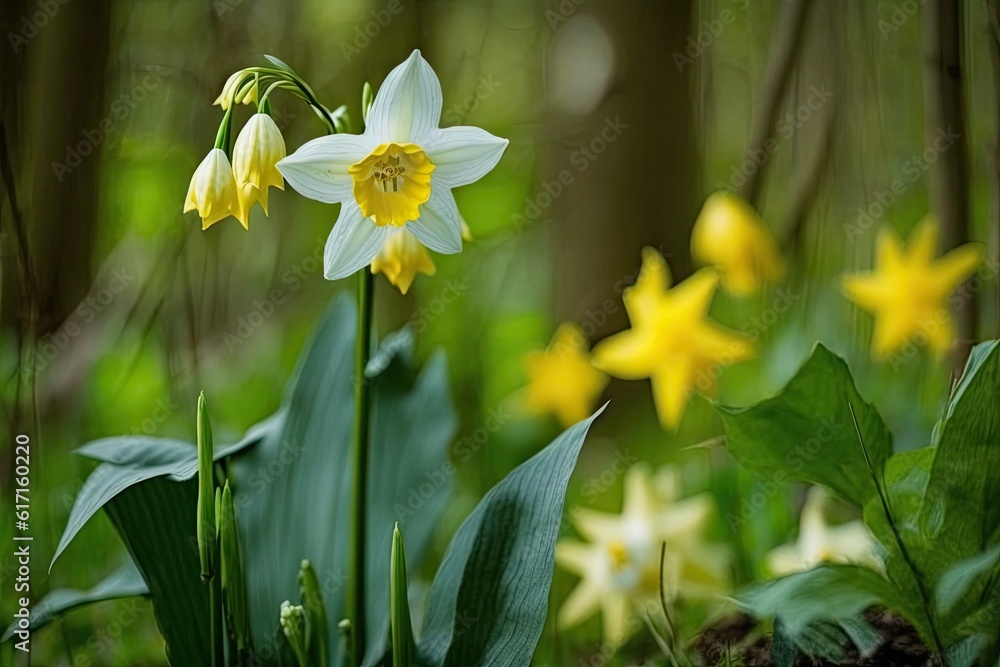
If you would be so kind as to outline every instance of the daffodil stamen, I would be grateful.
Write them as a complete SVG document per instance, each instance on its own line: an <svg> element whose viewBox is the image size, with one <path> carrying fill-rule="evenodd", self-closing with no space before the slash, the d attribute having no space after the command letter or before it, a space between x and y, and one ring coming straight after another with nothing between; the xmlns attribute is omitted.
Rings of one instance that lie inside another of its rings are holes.
<svg viewBox="0 0 1000 667"><path fill-rule="evenodd" d="M419 217L419 207L428 201L431 193L431 175L435 166L420 147L411 143L389 143L379 145L370 155L349 167L349 173L353 176L355 198L364 215L373 219L376 225L382 226L389 225L400 226Z"/></svg>

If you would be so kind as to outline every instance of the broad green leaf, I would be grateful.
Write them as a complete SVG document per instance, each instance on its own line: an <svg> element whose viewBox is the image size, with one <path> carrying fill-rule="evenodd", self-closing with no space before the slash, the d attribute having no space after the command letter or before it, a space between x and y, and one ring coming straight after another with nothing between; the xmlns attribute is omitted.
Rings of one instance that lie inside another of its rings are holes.
<svg viewBox="0 0 1000 667"><path fill-rule="evenodd" d="M337 655L340 636L336 625L344 618L349 562L351 489L350 440L353 417L355 310L350 299L340 299L321 322L309 350L302 357L296 379L285 400L283 423L256 447L231 460L230 473L244 549L248 598L256 656L265 664L274 664L281 640L277 637L280 602L299 599L297 576L303 558L315 567L324 598L333 655ZM448 396L446 367L442 356L435 356L418 375L408 364L411 341L404 336L391 338L400 349L378 353L372 358L388 361L372 381L371 446L369 456L366 586L367 606L366 665L376 664L386 652L389 628L389 563L394 523L398 521L406 540L406 551L412 567L416 567L449 496L454 469L447 461L447 450L457 422Z"/></svg>
<svg viewBox="0 0 1000 667"><path fill-rule="evenodd" d="M943 550L938 554L941 567L976 555L993 546L990 541L1000 526L1000 431L1000 342L995 341L975 346L962 378L950 401L943 418L936 428L935 450L926 499L921 509L920 524L933 542Z"/></svg>
<svg viewBox="0 0 1000 667"><path fill-rule="evenodd" d="M781 621L788 636L800 637L807 627L821 621L835 622L856 617L867 608L876 604L893 605L896 596L891 583L880 574L868 568L850 565L824 565L808 571L792 574L749 590L735 598L736 603L749 613L758 618L775 618Z"/></svg>
<svg viewBox="0 0 1000 667"><path fill-rule="evenodd" d="M741 464L767 474L826 486L846 500L861 504L877 492L858 438L851 412L852 405L873 471L879 476L892 450L892 436L877 411L859 395L845 361L818 343L811 356L781 393L747 408L717 407L725 428L727 446Z"/></svg>
<svg viewBox="0 0 1000 667"><path fill-rule="evenodd" d="M179 440L141 436L122 436L96 440L81 446L76 453L102 462L88 477L74 501L67 523L50 563L49 570L83 526L109 501L128 488L150 479L165 476L176 481L191 479L197 472L197 449L193 444ZM267 429L273 427L273 420L269 419L250 429L245 437L237 443L216 450L214 458L218 461L257 443Z"/></svg>
<svg viewBox="0 0 1000 667"><path fill-rule="evenodd" d="M33 632L43 627L66 612L76 608L94 603L131 597L148 596L149 591L138 570L130 558L125 563L106 578L88 590L66 589L57 589L51 591L37 602L31 609L29 629ZM0 643L9 640L17 628L17 622L11 624L0 638Z"/></svg>
<svg viewBox="0 0 1000 667"><path fill-rule="evenodd" d="M196 536L196 510L197 480L174 481L164 477L157 477L129 487L106 503L105 510L149 588L155 620L166 644L166 653L171 665L178 667L201 664L210 651L209 606L208 586L201 581Z"/></svg>
<svg viewBox="0 0 1000 667"><path fill-rule="evenodd" d="M588 430L601 411L570 428L545 449L510 473L484 497L453 538L432 585L422 641L418 648L422 660L433 666L465 667L469 665L520 666L529 664L544 624L554 564L554 551L562 515L566 488Z"/></svg>

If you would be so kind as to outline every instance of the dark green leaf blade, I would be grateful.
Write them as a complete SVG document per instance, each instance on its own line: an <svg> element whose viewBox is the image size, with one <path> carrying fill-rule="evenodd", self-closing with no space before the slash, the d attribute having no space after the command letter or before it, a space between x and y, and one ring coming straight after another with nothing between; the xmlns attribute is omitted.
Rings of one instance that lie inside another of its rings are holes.
<svg viewBox="0 0 1000 667"><path fill-rule="evenodd" d="M786 475L791 479L826 486L848 501L860 504L877 493L862 451L851 415L851 405L854 410L872 468L879 476L892 450L892 436L876 409L859 395L845 361L818 343L811 356L781 393L747 408L716 406L725 427L727 446L741 464L764 473Z"/></svg>
<svg viewBox="0 0 1000 667"><path fill-rule="evenodd" d="M353 355L356 314L351 299L341 298L327 312L302 358L285 402L283 423L256 447L233 458L230 468L245 554L246 577L255 651L264 664L272 664L280 640L277 636L280 602L299 599L297 576L302 559L308 559L316 570L326 607L332 651L336 655L340 637L337 626L343 616L348 571L351 492L349 446L353 415ZM448 394L446 365L442 356L434 356L418 375L409 365L411 337L389 337L400 345L366 381L372 382L372 400L366 574L367 622L365 665L377 664L386 652L389 628L389 563L394 522L398 520L406 535L406 550L411 567L416 567L447 501L451 483L446 464L447 449L457 422ZM434 493L415 509L407 503L411 491L434 478Z"/></svg>
<svg viewBox="0 0 1000 667"><path fill-rule="evenodd" d="M418 648L421 658L430 665L460 666L478 664L518 666L529 664L544 624L554 564L554 550L562 515L566 488L587 432L601 411L570 428L541 452L514 470L487 494L455 534L433 583L422 641Z"/></svg>

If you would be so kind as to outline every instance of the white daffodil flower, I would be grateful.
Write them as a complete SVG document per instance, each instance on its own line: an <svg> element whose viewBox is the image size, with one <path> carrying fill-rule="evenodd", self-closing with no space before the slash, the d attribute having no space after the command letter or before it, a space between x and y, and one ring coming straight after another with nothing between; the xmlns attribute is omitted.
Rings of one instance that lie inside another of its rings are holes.
<svg viewBox="0 0 1000 667"><path fill-rule="evenodd" d="M828 494L822 487L815 486L810 488L800 516L799 536L797 540L773 549L766 558L767 567L776 577L810 569L824 563L853 563L879 569L883 566L877 555L874 539L867 527L859 520L832 526L826 521L825 510L830 501Z"/></svg>
<svg viewBox="0 0 1000 667"><path fill-rule="evenodd" d="M438 128L443 104L439 79L417 49L387 76L370 109L365 132L360 135L336 134L312 140L276 164L279 171L295 190L304 196L326 203L341 203L341 211L325 246L324 276L331 280L347 277L371 263L390 236L407 229L428 249L444 254L456 254L462 251L462 223L451 189L482 179L498 162L509 142L476 127Z"/></svg>

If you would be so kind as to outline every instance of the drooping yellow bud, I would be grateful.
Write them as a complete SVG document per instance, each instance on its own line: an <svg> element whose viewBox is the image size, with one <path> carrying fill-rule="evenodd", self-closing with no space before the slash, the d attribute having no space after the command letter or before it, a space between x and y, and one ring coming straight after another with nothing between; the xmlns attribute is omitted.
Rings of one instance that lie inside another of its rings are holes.
<svg viewBox="0 0 1000 667"><path fill-rule="evenodd" d="M247 81L248 77L252 76L243 69L232 74L224 85L223 90L213 103L215 105L219 105L224 111L229 109L230 101L241 102L247 105L258 102L258 87L256 81Z"/></svg>
<svg viewBox="0 0 1000 667"><path fill-rule="evenodd" d="M738 295L746 295L758 291L764 284L778 282L784 274L784 266L777 244L757 212L746 202L735 194L719 191L708 197L692 229L691 243L692 255L696 262L716 267L721 275L721 285L726 291Z"/></svg>
<svg viewBox="0 0 1000 667"><path fill-rule="evenodd" d="M199 165L192 176L183 211L197 210L202 220L203 229L207 229L216 222L230 215L238 217L246 228L246 223L240 216L241 209L239 195L231 166L225 152L219 148L213 148Z"/></svg>
<svg viewBox="0 0 1000 667"><path fill-rule="evenodd" d="M285 143L279 129L271 117L264 113L258 113L253 115L241 131L234 144L233 153L233 170L239 192L240 213L239 218L244 227L248 227L250 210L256 202L260 202L265 214L268 215L268 187L284 188L284 181L275 164L286 155Z"/></svg>
<svg viewBox="0 0 1000 667"><path fill-rule="evenodd" d="M430 276L435 275L436 267L428 251L408 229L403 228L387 238L378 254L371 263L371 272L384 274L389 281L399 289L402 294L406 294L418 272Z"/></svg>

